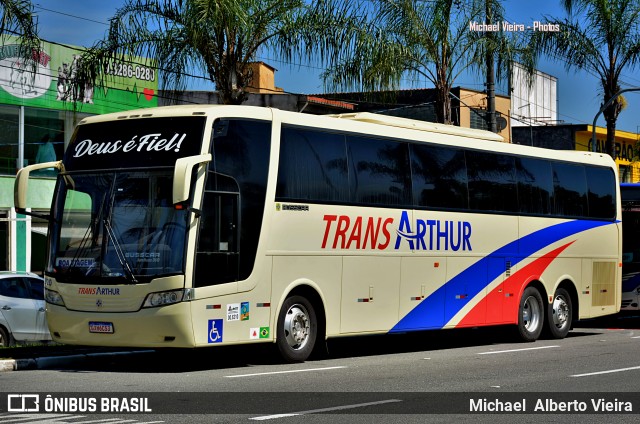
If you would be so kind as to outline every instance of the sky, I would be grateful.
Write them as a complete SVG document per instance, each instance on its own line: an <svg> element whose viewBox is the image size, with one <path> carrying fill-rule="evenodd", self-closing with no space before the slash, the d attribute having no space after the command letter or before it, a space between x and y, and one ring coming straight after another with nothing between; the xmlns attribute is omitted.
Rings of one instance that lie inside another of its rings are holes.
<svg viewBox="0 0 640 424"><path fill-rule="evenodd" d="M108 20L120 6L124 4L124 0L33 0L41 37L47 41L85 47L89 47L104 36L108 26ZM568 124L591 124L601 105L601 92L597 79L584 71L566 70L564 62L557 63L542 59L539 64L538 69L557 78L558 98L558 119ZM289 64L274 60L267 52L262 52L257 58L276 68L275 84L290 93L312 94L325 93L321 76L322 71L319 67L300 64ZM543 16L565 17L558 0L502 0L507 20L511 22L530 26L536 20L544 21ZM621 113L617 122L617 129L636 133L640 132L640 91L625 93L628 105ZM457 79L453 85L483 91L482 77L467 73ZM627 70L622 75L622 88L640 87L640 66L632 70ZM428 88L433 87L428 81L411 84L407 82L407 88ZM193 89L214 90L213 86L199 84ZM606 126L601 115L597 122L598 126ZM506 94L504 90L498 94Z"/></svg>

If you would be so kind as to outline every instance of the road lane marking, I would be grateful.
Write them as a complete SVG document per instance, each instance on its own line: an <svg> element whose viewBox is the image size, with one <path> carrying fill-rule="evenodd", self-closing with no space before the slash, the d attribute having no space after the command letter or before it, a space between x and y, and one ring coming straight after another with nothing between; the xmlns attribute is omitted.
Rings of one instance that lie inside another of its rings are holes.
<svg viewBox="0 0 640 424"><path fill-rule="evenodd" d="M507 353L518 352L534 350L544 349L551 348L556 348L560 346L556 345L553 345L551 346L545 346L530 348L517 349L498 351L480 352L479 355L485 355L503 353Z"/></svg>
<svg viewBox="0 0 640 424"><path fill-rule="evenodd" d="M135 420L123 420L119 418L115 418L111 419L92 420L86 421L74 421L74 424L93 424L102 423L106 424L107 423L112 424L133 423L139 423L139 421Z"/></svg>
<svg viewBox="0 0 640 424"><path fill-rule="evenodd" d="M278 414L263 416L249 418L250 420L254 420L258 421L274 419L288 417L319 413L336 411L350 409L366 407L371 406L391 403L402 402L402 400L398 399L390 399L387 400L372 402L357 404L347 405L318 409L288 413Z"/></svg>
<svg viewBox="0 0 640 424"><path fill-rule="evenodd" d="M635 366L637 367L633 367L618 369L608 370L582 374L570 375L570 377L581 377L588 376L605 374L612 373L621 372L640 369L640 366Z"/></svg>
<svg viewBox="0 0 640 424"><path fill-rule="evenodd" d="M336 366L334 367L316 368L295 370L279 371L259 373L244 374L238 375L224 376L227 378L232 378L249 377L267 375L283 374L303 372L322 371L340 369L348 368L345 366Z"/></svg>

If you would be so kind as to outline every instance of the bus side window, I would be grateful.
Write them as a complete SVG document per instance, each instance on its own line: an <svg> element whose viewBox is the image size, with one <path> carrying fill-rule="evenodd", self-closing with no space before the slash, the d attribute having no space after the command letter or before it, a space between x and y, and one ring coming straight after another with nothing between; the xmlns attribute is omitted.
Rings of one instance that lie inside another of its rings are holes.
<svg viewBox="0 0 640 424"><path fill-rule="evenodd" d="M196 257L194 287L200 287L238 281L239 273L239 247L238 243L239 219L239 193L217 192L206 191L204 196Z"/></svg>
<svg viewBox="0 0 640 424"><path fill-rule="evenodd" d="M587 185L586 175L584 166L575 164L556 162L552 162L554 189L554 201L553 199L554 214L563 217L588 217L588 208Z"/></svg>

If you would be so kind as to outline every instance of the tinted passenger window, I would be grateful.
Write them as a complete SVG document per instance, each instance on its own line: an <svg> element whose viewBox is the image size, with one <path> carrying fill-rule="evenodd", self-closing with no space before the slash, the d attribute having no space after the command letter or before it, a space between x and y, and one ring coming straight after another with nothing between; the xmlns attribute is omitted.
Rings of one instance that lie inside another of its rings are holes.
<svg viewBox="0 0 640 424"><path fill-rule="evenodd" d="M584 217L588 216L587 196L587 186L584 166L552 162L554 186L554 201L553 214L556 215L570 217Z"/></svg>
<svg viewBox="0 0 640 424"><path fill-rule="evenodd" d="M516 161L516 172L517 176L519 205L521 213L547 215L551 214L551 202L553 190L553 183L551 165L550 161L532 158L518 158Z"/></svg>
<svg viewBox="0 0 640 424"><path fill-rule="evenodd" d="M213 160L209 167L203 204L207 207L201 207L202 219L197 251L194 287L204 286L227 282L211 278L212 273L228 276L231 281L245 279L252 273L261 229L266 193L270 147L271 123L253 120L229 119L215 121L212 151ZM216 254L216 261L212 261L212 253Z"/></svg>
<svg viewBox="0 0 640 424"><path fill-rule="evenodd" d="M588 189L589 216L593 218L614 218L616 213L615 196L616 196L615 189L616 183L614 174L609 168L589 167L585 167L586 173Z"/></svg>
<svg viewBox="0 0 640 424"><path fill-rule="evenodd" d="M345 139L344 135L286 127L282 130L278 177L278 182L276 190L276 200L338 202L344 202L349 199L348 180Z"/></svg>
<svg viewBox="0 0 640 424"><path fill-rule="evenodd" d="M411 202L411 187L408 151L408 145L404 143L358 137L347 137L350 174L351 172L350 185L351 199L354 203L386 206L409 206Z"/></svg>
<svg viewBox="0 0 640 424"><path fill-rule="evenodd" d="M466 151L469 194L469 206L471 210L509 212L514 212L518 210L518 202L515 179L515 159L511 156L475 151Z"/></svg>
<svg viewBox="0 0 640 424"><path fill-rule="evenodd" d="M415 145L411 145L413 189L414 202L416 206L453 209L464 209L468 208L467 176L464 151L458 149L427 145Z"/></svg>

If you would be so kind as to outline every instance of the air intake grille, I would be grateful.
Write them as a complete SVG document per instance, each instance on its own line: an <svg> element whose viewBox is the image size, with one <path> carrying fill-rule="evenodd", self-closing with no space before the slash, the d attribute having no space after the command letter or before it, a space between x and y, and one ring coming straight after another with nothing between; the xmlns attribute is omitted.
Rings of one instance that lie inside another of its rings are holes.
<svg viewBox="0 0 640 424"><path fill-rule="evenodd" d="M592 306L607 306L614 305L615 301L615 282L616 262L593 262L593 285Z"/></svg>

